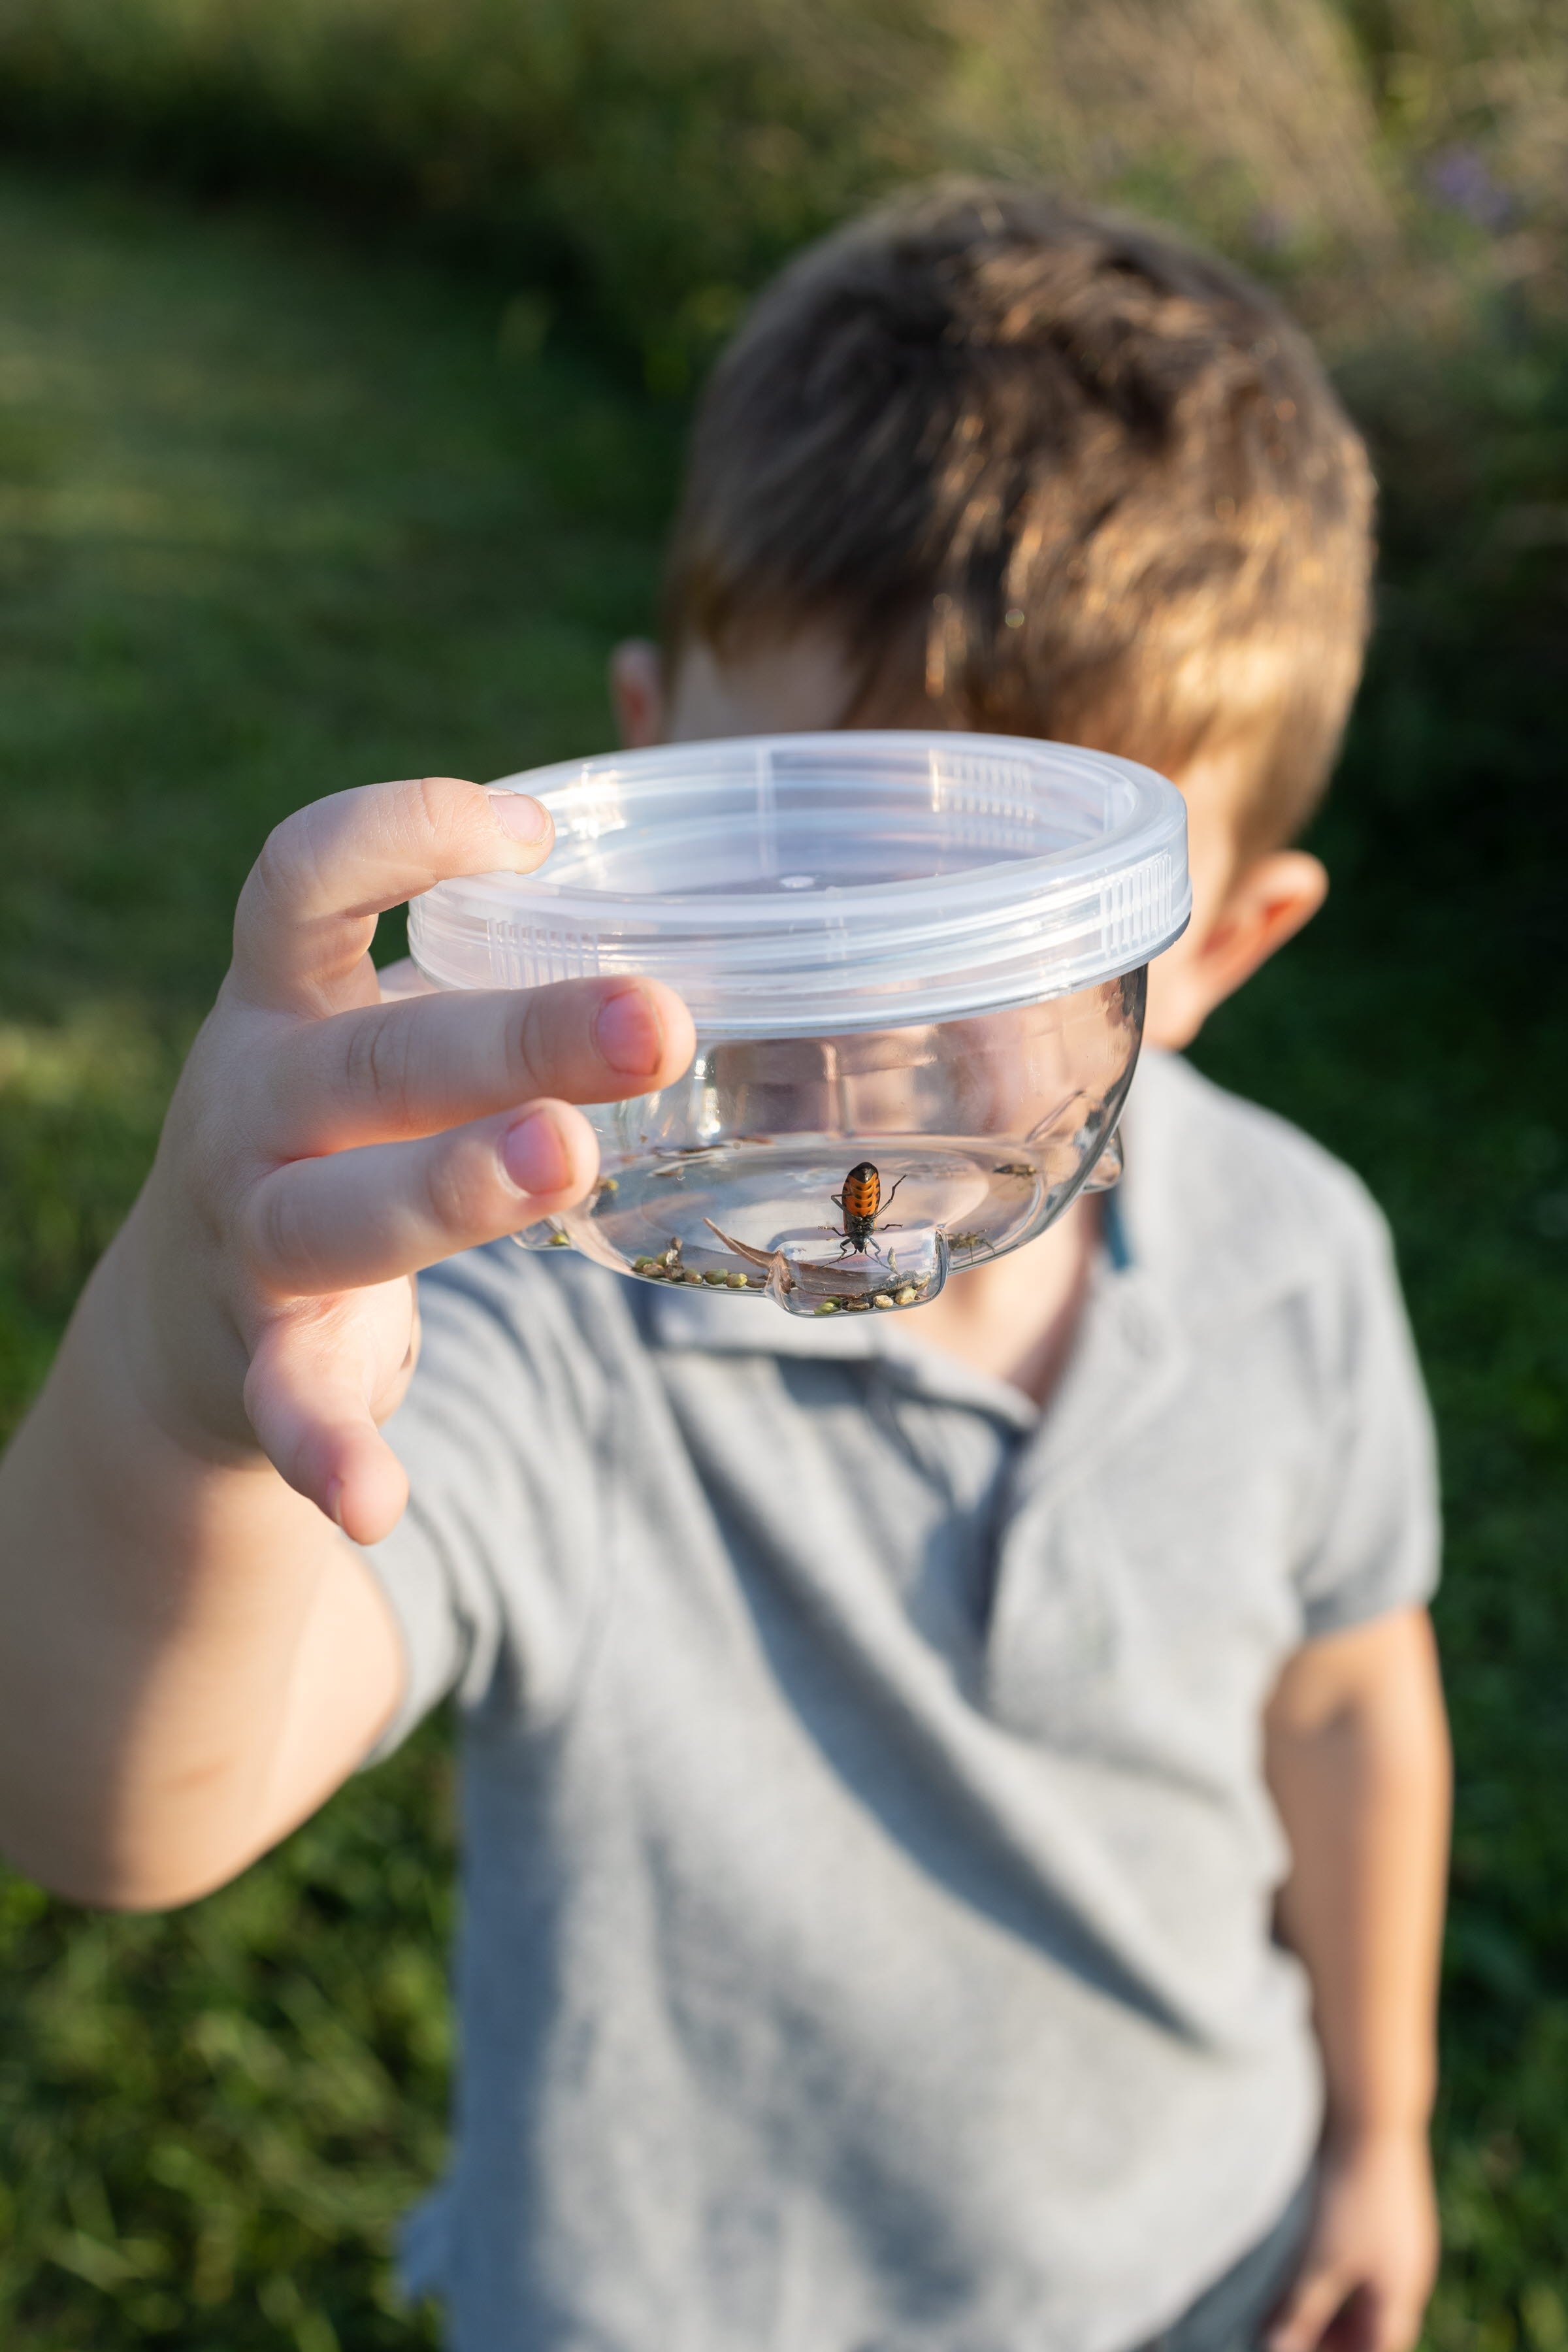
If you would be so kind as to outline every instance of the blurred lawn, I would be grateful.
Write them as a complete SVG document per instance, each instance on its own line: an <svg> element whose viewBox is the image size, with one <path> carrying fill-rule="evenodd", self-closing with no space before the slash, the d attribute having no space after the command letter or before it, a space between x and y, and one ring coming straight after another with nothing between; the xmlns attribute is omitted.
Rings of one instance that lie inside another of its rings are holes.
<svg viewBox="0 0 1568 2352"><path fill-rule="evenodd" d="M204 194L258 188L502 261L538 301L563 304L667 390L685 385L750 291L802 242L887 188L942 171L997 172L1161 213L1247 257L1335 343L1405 323L1451 320L1477 287L1516 289L1551 277L1567 218L1568 27L1560 0L4 0L0 7L0 132L36 153L110 158Z"/></svg>
<svg viewBox="0 0 1568 2352"><path fill-rule="evenodd" d="M271 821L334 785L437 767L481 776L605 741L602 659L616 632L646 622L673 449L669 420L541 333L528 305L241 214L202 220L123 193L0 178L0 1431L26 1402L84 1275L138 1181L178 1055L221 971L234 891ZM1297 1118L1364 1171L1393 1213L1445 1432L1453 1556L1441 1612L1460 1749L1461 1797L1442 2138L1449 2250L1431 2352L1568 2352L1568 1887L1564 1400L1568 1391L1568 1168L1560 1092L1567 1044L1555 829L1528 834L1558 755L1534 641L1561 619L1561 590L1514 561L1550 501L1568 441L1568 370L1503 338L1470 394L1475 435L1444 438L1429 383L1366 386L1396 478L1386 633L1323 845L1342 887L1320 925L1214 1025L1205 1066ZM360 2352L432 2340L392 2311L385 2261L391 2219L438 2164L448 2034L442 1971L451 1909L446 1741L437 1727L224 1895L167 1920L94 1920L0 1877L0 2344L25 2352L147 2346Z"/></svg>

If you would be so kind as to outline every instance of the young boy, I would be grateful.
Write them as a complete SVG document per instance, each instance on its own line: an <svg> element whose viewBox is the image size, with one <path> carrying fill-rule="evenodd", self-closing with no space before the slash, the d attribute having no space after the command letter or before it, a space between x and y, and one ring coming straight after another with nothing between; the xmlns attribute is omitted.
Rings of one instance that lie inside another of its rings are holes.
<svg viewBox="0 0 1568 2352"><path fill-rule="evenodd" d="M960 1276L919 1316L807 1325L483 1244L585 1193L595 1161L581 1104L671 1080L693 1050L685 1009L658 985L576 982L527 995L384 997L368 957L376 913L446 876L538 866L550 845L537 805L440 778L339 793L278 829L242 895L232 971L186 1067L147 1189L94 1278L0 1485L0 1831L20 1866L91 1903L183 1903L239 1871L451 1690L466 1722L463 2046L454 2175L409 2234L412 2277L442 2294L463 2352L1402 2352L1415 2341L1436 2255L1426 2149L1447 1762L1426 1603L1436 1552L1429 1432L1382 1223L1352 1177L1300 1136L1152 1051L1126 1116L1128 1174L1110 1214L1083 1202L1027 1250ZM767 295L719 370L699 424L674 546L665 648L623 647L615 688L631 741L828 725L953 723L1096 743L1162 768L1187 793L1196 903L1191 929L1152 973L1151 1045L1176 1048L1321 903L1322 868L1289 846L1326 778L1360 666L1370 558L1365 456L1302 340L1262 293L1163 234L1000 188L940 195L875 217L806 255Z"/></svg>

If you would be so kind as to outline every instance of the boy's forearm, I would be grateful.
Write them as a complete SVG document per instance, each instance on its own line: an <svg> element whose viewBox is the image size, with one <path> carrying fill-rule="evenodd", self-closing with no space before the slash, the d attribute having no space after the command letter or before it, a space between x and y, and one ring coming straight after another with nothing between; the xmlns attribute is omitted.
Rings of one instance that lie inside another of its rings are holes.
<svg viewBox="0 0 1568 2352"><path fill-rule="evenodd" d="M207 1458L178 1443L146 1407L124 1338L129 1243L124 1237L89 1286L45 1390L0 1465L0 1845L17 1866L78 1900L155 1907L185 1899L231 1874L309 1801L312 1776L330 1787L333 1761L291 1755L290 1698L303 1657L358 1568L336 1532L260 1455ZM374 1732L390 1672L372 1626L344 1674L342 1769ZM365 1664L380 1683L364 1690Z"/></svg>
<svg viewBox="0 0 1568 2352"><path fill-rule="evenodd" d="M1449 1750L1433 1640L1426 1612L1411 1611L1311 1646L1287 1671L1270 1710L1268 1729L1268 1779L1292 1848L1292 1870L1279 1906L1281 1929L1308 1969L1327 2078L1330 2135L1344 2138L1425 2129L1436 2078L1436 2011L1449 1822Z"/></svg>

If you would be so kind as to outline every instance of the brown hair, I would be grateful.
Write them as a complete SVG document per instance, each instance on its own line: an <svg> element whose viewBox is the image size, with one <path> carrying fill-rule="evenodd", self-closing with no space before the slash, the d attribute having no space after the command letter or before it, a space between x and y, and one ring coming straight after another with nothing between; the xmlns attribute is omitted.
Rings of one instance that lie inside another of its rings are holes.
<svg viewBox="0 0 1568 2352"><path fill-rule="evenodd" d="M1373 486L1365 452L1306 339L1268 295L1228 266L1157 228L1029 191L990 185L942 190L881 210L807 250L766 290L715 370L698 415L667 576L664 635L672 661L695 639L725 655L815 625L844 638L861 680L851 717L911 717L920 706L951 724L1085 742L1176 773L1206 750L1243 743L1257 755L1255 846L1289 837L1306 820L1328 776L1358 677L1368 618Z"/></svg>

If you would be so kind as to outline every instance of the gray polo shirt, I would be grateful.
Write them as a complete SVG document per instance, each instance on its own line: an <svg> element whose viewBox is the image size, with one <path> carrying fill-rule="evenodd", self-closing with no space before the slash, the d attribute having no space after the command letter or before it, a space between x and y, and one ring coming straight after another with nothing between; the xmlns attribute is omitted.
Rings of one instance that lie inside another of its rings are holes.
<svg viewBox="0 0 1568 2352"><path fill-rule="evenodd" d="M1047 1411L921 1343L919 1315L796 1323L771 1307L631 1285L580 1261L480 1250L425 1278L423 1361L392 1433L414 1486L405 1522L369 1557L404 1629L408 1689L382 1753L450 1690L463 1708L464 1923L458 1971L462 2047L453 2173L408 2232L410 2283L442 2294L458 2352L1123 2352L1167 2322L1268 2228L1311 2159L1321 2095L1302 1971L1269 1934L1285 1849L1260 1774L1260 1712L1281 1664L1300 1644L1429 1594L1437 1548L1430 1430L1382 1221L1352 1175L1289 1127L1151 1055L1127 1113L1128 1173L1072 1360Z"/></svg>

